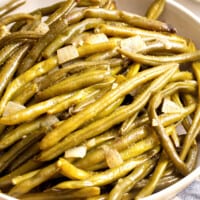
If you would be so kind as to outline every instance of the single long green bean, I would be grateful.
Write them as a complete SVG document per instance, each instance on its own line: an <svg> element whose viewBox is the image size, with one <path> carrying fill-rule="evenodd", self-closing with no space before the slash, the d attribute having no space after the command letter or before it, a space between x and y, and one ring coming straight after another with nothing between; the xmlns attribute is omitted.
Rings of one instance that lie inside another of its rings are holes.
<svg viewBox="0 0 200 200"><path fill-rule="evenodd" d="M12 15L8 16L7 16L1 19L0 23L6 25L10 24L17 21L24 20L33 20L34 18L32 15L23 13L19 13L15 14Z"/></svg>
<svg viewBox="0 0 200 200"><path fill-rule="evenodd" d="M150 69L137 74L134 78L130 79L125 82L121 84L116 88L108 92L101 98L95 102L93 103L84 110L83 111L78 113L67 120L60 126L55 129L51 132L47 134L41 142L41 149L46 149L54 145L60 140L70 133L95 116L109 105L111 104L117 99L127 94L136 87L142 83L146 82L150 79L157 76L158 75L164 71L170 68L171 68L172 65L167 66L166 64L165 66L161 66L157 68ZM176 65L174 65L174 69L176 69ZM161 71L158 70L160 69ZM66 129L67 126L67 131Z"/></svg>
<svg viewBox="0 0 200 200"><path fill-rule="evenodd" d="M59 1L61 2L51 4L50 6L44 7L39 8L31 12L31 14L38 13L39 11L42 15L43 16L47 16L53 13L65 3L65 1Z"/></svg>
<svg viewBox="0 0 200 200"><path fill-rule="evenodd" d="M177 54L179 55L163 56L158 56L144 55L136 53L131 53L125 50L121 49L119 49L119 52L124 55L136 62L138 62L144 64L155 66L155 65L159 65L172 62L180 63L184 63L192 61L195 61L200 59L200 51L191 52L187 53Z"/></svg>
<svg viewBox="0 0 200 200"><path fill-rule="evenodd" d="M166 2L165 0L154 0L154 1L150 6L146 12L146 17L150 19L158 19L159 17L162 13L164 9Z"/></svg>
<svg viewBox="0 0 200 200"><path fill-rule="evenodd" d="M72 92L76 90L81 89L100 82L106 79L110 74L111 73L107 70L90 70L84 72L75 74L71 76L67 77L62 81L55 84L42 91L37 94L37 98L40 100L48 99L49 98L55 96Z"/></svg>
<svg viewBox="0 0 200 200"><path fill-rule="evenodd" d="M101 8L89 8L85 10L85 16L90 18L92 17L99 18L99 17L105 20L120 21L122 21L133 26L138 27L149 30L159 31L174 32L174 30L172 27L165 23L155 20L148 19L132 13L118 10L109 10Z"/></svg>
<svg viewBox="0 0 200 200"><path fill-rule="evenodd" d="M25 40L35 40L39 39L42 35L42 34L34 32L35 31L23 31L25 32L20 32L12 33L0 39L0 49L4 47L6 45L11 44L15 42L19 42Z"/></svg>
<svg viewBox="0 0 200 200"><path fill-rule="evenodd" d="M146 37L154 38L161 41L164 39L171 41L173 41L187 45L188 41L182 37L175 34L169 33L163 33L152 31L142 29L134 27L129 26L125 28L121 26L112 25L106 24L102 24L98 26L97 31L100 32L104 33L109 36L120 37L124 38L125 37L130 37L138 35L145 38Z"/></svg>
<svg viewBox="0 0 200 200"><path fill-rule="evenodd" d="M23 5L23 3L24 5L26 1L24 0L10 0L9 2L0 8L0 19L3 15L4 16L10 12Z"/></svg>
<svg viewBox="0 0 200 200"><path fill-rule="evenodd" d="M29 45L27 44L24 45L15 51L18 51L13 54L15 55L11 57L1 69L0 72L0 96L2 96L4 90L8 84L12 79L14 74L19 66L22 60L22 59L29 48Z"/></svg>

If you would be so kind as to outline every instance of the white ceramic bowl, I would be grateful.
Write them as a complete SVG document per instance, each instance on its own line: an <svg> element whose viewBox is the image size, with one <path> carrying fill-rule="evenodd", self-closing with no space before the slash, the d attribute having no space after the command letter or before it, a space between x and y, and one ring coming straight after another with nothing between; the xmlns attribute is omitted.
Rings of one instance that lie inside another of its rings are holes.
<svg viewBox="0 0 200 200"><path fill-rule="evenodd" d="M167 5L161 19L177 28L178 34L185 36L192 39L200 49L200 19L191 11L182 5L173 0L167 0ZM167 200L172 198L181 191L183 190L199 176L200 176L200 155L199 157L196 168L193 172L173 185L142 200L159 200L163 199ZM117 0L117 4L119 8L139 14L144 15L145 11L148 6L153 0ZM27 0L26 5L22 6L19 10L26 12L33 10L35 8L49 5L59 0ZM14 200L14 199L3 194L0 194L0 200ZM7 0L0 0L0 6L7 2ZM186 0L181 0L183 1L178 1L183 3ZM200 5L199 8L200 10Z"/></svg>

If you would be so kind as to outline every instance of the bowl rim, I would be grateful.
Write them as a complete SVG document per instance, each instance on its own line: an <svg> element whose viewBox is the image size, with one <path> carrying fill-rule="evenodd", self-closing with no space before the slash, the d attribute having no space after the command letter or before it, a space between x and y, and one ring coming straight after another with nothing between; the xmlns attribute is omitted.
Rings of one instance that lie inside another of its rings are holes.
<svg viewBox="0 0 200 200"><path fill-rule="evenodd" d="M176 194L182 191L194 181L199 175L200 177L200 166L196 167L191 173L184 177L183 178L172 185L166 188L147 197L140 199L143 200L161 200L164 196L166 200L176 196ZM200 16L198 16L182 4L173 0L166 0L166 3L171 6L177 9L186 14L194 21L198 24L200 25ZM0 199L5 200L18 200L15 198L2 193L0 193ZM169 195L170 193L170 197Z"/></svg>

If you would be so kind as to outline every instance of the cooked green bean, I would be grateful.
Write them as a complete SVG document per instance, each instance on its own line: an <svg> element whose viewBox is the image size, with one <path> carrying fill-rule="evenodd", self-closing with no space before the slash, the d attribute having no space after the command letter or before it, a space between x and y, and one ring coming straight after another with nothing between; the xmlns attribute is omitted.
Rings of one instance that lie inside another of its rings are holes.
<svg viewBox="0 0 200 200"><path fill-rule="evenodd" d="M129 175L119 180L115 186L114 186L109 195L108 200L121 200L124 193L128 192L133 188L135 184L149 174L149 173L153 168L155 164L155 160L152 159L147 161L140 166L136 167Z"/></svg>
<svg viewBox="0 0 200 200"><path fill-rule="evenodd" d="M89 186L101 186L106 185L122 177L127 174L131 171L136 167L142 164L153 156L158 152L158 149L156 148L146 154L136 158L132 158L124 162L119 166L111 169L109 169L103 172L99 172L98 174L95 174L88 178L82 181L69 181L63 182L55 186L55 188L64 189L74 189L83 188Z"/></svg>
<svg viewBox="0 0 200 200"><path fill-rule="evenodd" d="M12 101L14 101L15 102L23 105L32 97L38 92L39 88L37 83L32 83L28 84L21 88L19 92L18 91L12 99Z"/></svg>
<svg viewBox="0 0 200 200"><path fill-rule="evenodd" d="M71 96L70 94L66 94L64 95L56 96L45 101L42 101L38 103L32 105L25 108L7 116L4 116L0 118L0 123L3 124L7 124L11 125L18 124L20 123L29 121L36 118L37 117L42 115L43 114L48 112L48 110L57 104L67 99Z"/></svg>
<svg viewBox="0 0 200 200"><path fill-rule="evenodd" d="M91 197L96 196L100 194L100 188L98 187L86 187L88 188L84 188L71 191L70 190L64 191L49 191L41 193L34 193L26 194L20 197L21 200L55 200L53 199L62 200L73 199L75 198L77 200L80 198L80 199L84 199L88 197Z"/></svg>
<svg viewBox="0 0 200 200"><path fill-rule="evenodd" d="M134 27L126 27L126 28L118 26L106 24L102 24L98 26L97 31L100 32L104 33L109 36L120 37L124 38L125 37L129 37L138 35L142 37L147 37L156 38L156 39L161 41L164 39L181 43L186 45L188 42L187 40L182 37L175 34L165 33L165 34L163 33L141 29Z"/></svg>
<svg viewBox="0 0 200 200"><path fill-rule="evenodd" d="M143 198L151 194L155 191L156 186L157 186L159 181L163 174L163 173L165 170L168 164L168 160L164 152L163 151L160 157L159 161L151 177L150 177L148 182L143 188L136 196L136 200L137 199Z"/></svg>
<svg viewBox="0 0 200 200"><path fill-rule="evenodd" d="M185 159L190 148L194 140L197 136L199 133L200 128L199 124L200 118L200 87L199 89L200 81L200 72L199 68L200 64L199 62L195 62L192 67L193 67L194 72L198 83L198 99L197 106L193 119L192 123L185 138L184 139L183 148L180 155L181 159L183 160Z"/></svg>
<svg viewBox="0 0 200 200"><path fill-rule="evenodd" d="M14 146L5 153L4 154L0 159L0 172L4 171L8 166L8 165L12 163L12 161L31 145L36 141L40 139L44 132L45 131L41 129L41 130L38 131L38 130L32 133L28 136L20 141Z"/></svg>
<svg viewBox="0 0 200 200"><path fill-rule="evenodd" d="M24 194L28 192L35 187L46 181L50 179L58 173L58 169L55 163L49 165L48 166L41 169L39 171L37 174L30 178L25 180L12 188L9 192L9 195L16 197L19 197Z"/></svg>
<svg viewBox="0 0 200 200"><path fill-rule="evenodd" d="M108 0L82 0L78 1L78 6L82 6L80 7L85 6L100 6L100 7L104 5Z"/></svg>
<svg viewBox="0 0 200 200"><path fill-rule="evenodd" d="M7 188L7 187L12 185L12 178L16 177L17 176L21 175L30 171L35 170L42 166L43 165L44 165L43 163L34 161L34 160L31 159L29 160L16 169L10 173L0 178L0 187L3 188Z"/></svg>
<svg viewBox="0 0 200 200"><path fill-rule="evenodd" d="M62 174L67 177L71 179L79 180L83 180L91 176L93 174L88 171L86 171L76 167L76 166L70 163L70 162L63 158L59 158L59 160L57 162L57 166Z"/></svg>
<svg viewBox="0 0 200 200"><path fill-rule="evenodd" d="M38 83L40 90L43 90L58 82L60 80L62 80L70 74L72 74L90 69L96 69L100 68L107 66L113 67L119 65L121 65L123 61L122 59L115 58L113 59L103 60L96 62L98 61L77 61L73 63L66 63L62 68L58 70L48 74Z"/></svg>
<svg viewBox="0 0 200 200"><path fill-rule="evenodd" d="M128 148L123 150L120 152L119 152L122 159L125 161L133 157L136 157L145 153L151 150L159 145L159 141L157 137L154 136L156 135L150 134L149 135L149 136L138 142L133 144L130 144ZM89 170L98 170L106 168L108 164L104 161L99 163L98 163L89 167Z"/></svg>
<svg viewBox="0 0 200 200"><path fill-rule="evenodd" d="M171 124L178 122L178 121L183 119L187 116L194 112L196 108L196 104L192 103L191 105L190 103L190 106L185 107L182 112L183 113L163 114L159 115L159 117L161 121L161 122L165 127L170 125ZM150 123L149 120L148 116L145 114L146 115L142 116L136 120L130 125L130 129L132 129L142 125Z"/></svg>
<svg viewBox="0 0 200 200"><path fill-rule="evenodd" d="M96 88L90 87L88 88L87 88L74 92L74 94L72 94L72 96L65 100L57 104L51 108L46 112L49 114L55 114L63 111L67 109L72 105L78 104L79 103L83 101L87 98L94 94L98 93L98 90L94 89Z"/></svg>
<svg viewBox="0 0 200 200"><path fill-rule="evenodd" d="M165 23L155 20L151 20L141 16L123 11L115 10L109 10L101 8L89 8L85 10L85 16L91 18L91 17L96 18L101 18L105 20L120 21L122 21L136 27L138 27L149 30L159 31L174 32L174 30L172 27Z"/></svg>
<svg viewBox="0 0 200 200"><path fill-rule="evenodd" d="M3 15L4 16L10 12L14 10L22 5L27 1L23 0L10 0L8 3L1 7L0 8L0 19Z"/></svg>
<svg viewBox="0 0 200 200"><path fill-rule="evenodd" d="M68 148L68 145L79 145L75 142L81 142L82 139L87 139L93 137L102 132L107 130L113 126L121 122L132 115L134 113L141 109L148 101L153 91L158 90L163 87L170 78L170 77L177 69L175 64L174 67L163 75L153 81L148 88L135 99L132 104L125 106L120 107L116 111L112 113L108 116L96 121L82 129L81 129L66 137L64 136L68 135L64 133L56 130L66 126L65 122L48 134L55 134L55 135L48 135L43 138L41 142L41 147L43 150L47 149L46 151L42 152L38 159L41 160L48 160L53 158L59 155ZM84 111L88 112L92 108L94 108L94 106L89 105L86 109L79 113L78 114L82 115L82 113L86 116ZM63 134L64 139L57 144L56 144L59 139L57 139L60 134ZM79 141L75 141L73 137L78 138L80 134L81 138ZM73 116L66 121L71 123ZM47 148L47 142L52 144L48 146L53 148ZM80 120L79 116L74 115L76 120L76 118ZM107 97L106 93L100 100L104 99L103 97ZM54 142L48 138L53 138ZM84 124L87 121L82 120ZM133 78L129 81L134 80ZM56 136L56 140L54 137ZM119 93L116 94L119 95ZM68 127L69 130L69 126Z"/></svg>
<svg viewBox="0 0 200 200"><path fill-rule="evenodd" d="M84 31L97 27L99 24L103 22L103 20L99 18L93 18L95 19L89 18L87 18L80 22L70 26L61 34L56 37L53 42L48 45L44 50L42 53L42 55L46 58L47 58L52 55L55 51L64 45L64 44L69 43L73 36L81 33Z"/></svg>
<svg viewBox="0 0 200 200"><path fill-rule="evenodd" d="M127 148L132 144L138 142L138 141L143 139L147 136L149 132L149 128L147 126L143 126L136 129L134 129L125 135L117 139L105 144L109 145L110 147L119 151L123 150ZM82 159L75 162L76 166L80 167L84 169L88 169L91 166L101 162L104 158L104 153L103 149L99 148L98 149L90 150L92 151L88 152L86 156ZM109 131L108 133L110 133Z"/></svg>
<svg viewBox="0 0 200 200"><path fill-rule="evenodd" d="M37 142L31 146L25 151L20 154L20 156L15 159L12 163L13 164L9 166L8 171L11 172L18 168L19 167L24 163L33 157L37 154L38 154L40 150L39 147L39 142Z"/></svg>
<svg viewBox="0 0 200 200"><path fill-rule="evenodd" d="M38 58L39 58L40 54L45 47L54 39L56 35L63 31L68 25L68 21L65 19L62 18L52 24L49 28L49 31L43 36L34 44L32 48L26 56L23 61L21 66L18 71L18 74L20 74L24 72L33 66Z"/></svg>
<svg viewBox="0 0 200 200"><path fill-rule="evenodd" d="M0 39L1 39L10 33L8 29L5 25L0 25Z"/></svg>
<svg viewBox="0 0 200 200"><path fill-rule="evenodd" d="M0 49L4 47L6 45L25 40L35 40L39 39L42 35L42 34L34 32L35 31L23 31L25 32L20 32L12 33L6 36L1 39L0 40Z"/></svg>
<svg viewBox="0 0 200 200"><path fill-rule="evenodd" d="M62 6L65 2L66 1L59 1L61 2L51 4L50 6L39 8L31 12L31 14L37 13L40 12L43 16L47 16L53 13Z"/></svg>
<svg viewBox="0 0 200 200"><path fill-rule="evenodd" d="M75 7L77 3L75 0L69 0L65 2L64 2L61 7L58 8L55 12L51 14L45 22L48 25L52 24L54 22L60 18L64 15L67 15L71 10L71 9Z"/></svg>
<svg viewBox="0 0 200 200"><path fill-rule="evenodd" d="M37 77L42 75L46 73L52 69L53 68L57 66L57 57L50 57L50 58L35 65L31 68L13 80L8 86L0 102L0 117L3 113L4 109L4 107L10 99L11 99L18 89L27 83L31 81Z"/></svg>
<svg viewBox="0 0 200 200"><path fill-rule="evenodd" d="M110 141L116 139L114 138L118 137L118 133L116 129L115 133L114 131L112 132L106 132L96 137L94 137L91 139L90 139L83 143L83 144L87 149L87 151L97 146L98 146L103 143L110 142Z"/></svg>
<svg viewBox="0 0 200 200"><path fill-rule="evenodd" d="M22 59L27 51L29 47L29 45L25 44L14 52L14 56L11 57L1 69L0 72L0 95L1 97L4 90L10 81L11 81L14 74L20 64L22 60Z"/></svg>
<svg viewBox="0 0 200 200"><path fill-rule="evenodd" d="M104 80L110 75L110 72L107 70L89 70L84 72L75 74L70 76L66 78L62 81L55 84L42 91L37 94L37 98L41 100L47 99L51 97L72 92L76 90L81 89L90 85L98 83Z"/></svg>
<svg viewBox="0 0 200 200"><path fill-rule="evenodd" d="M171 65L167 66L166 64L165 66L161 66L156 68L150 69L143 72L137 74L134 78L130 79L125 82L121 84L116 88L110 91L101 98L89 106L84 110L83 111L78 113L67 120L60 126L55 129L51 132L46 135L41 142L41 149L46 149L54 145L60 140L70 133L71 132L75 130L90 119L94 117L105 108L109 105L113 103L116 99L125 95L142 83L146 82L150 79L159 75L169 68L170 67L171 69ZM175 64L173 69L177 69ZM67 126L67 131L66 129Z"/></svg>
<svg viewBox="0 0 200 200"><path fill-rule="evenodd" d="M0 142L0 149L4 149L10 146L20 139L24 137L22 136L26 136L32 132L38 129L46 127L46 128L52 126L53 124L53 123L57 122L57 118L55 118L51 116L43 117L37 119L37 120L25 123L20 125L14 129L7 132L6 133L1 139Z"/></svg>
<svg viewBox="0 0 200 200"><path fill-rule="evenodd" d="M189 173L189 170L185 163L181 160L175 149L173 144L169 137L166 135L165 130L158 117L156 110L160 104L162 98L177 91L178 90L190 91L194 91L195 89L195 85L192 83L191 85L190 82L188 82L186 83L178 82L173 84L173 83L168 85L166 89L154 96L150 102L149 109L150 109L149 114L151 121L154 120L156 121L156 125L154 126L153 126L160 139L161 143L167 154L177 168L181 174L185 175Z"/></svg>
<svg viewBox="0 0 200 200"><path fill-rule="evenodd" d="M100 61L113 58L118 56L119 54L116 48L112 49L108 51L97 53L90 55L85 59L88 61Z"/></svg>
<svg viewBox="0 0 200 200"><path fill-rule="evenodd" d="M2 65L14 52L17 48L19 48L20 45L21 47L21 43L15 43L7 45L0 50L0 65Z"/></svg>
<svg viewBox="0 0 200 200"><path fill-rule="evenodd" d="M151 4L146 13L146 17L150 19L158 19L159 17L162 13L164 9L166 2L165 0L153 0L155 1Z"/></svg>
<svg viewBox="0 0 200 200"><path fill-rule="evenodd" d="M172 175L164 176L159 180L157 185L156 187L156 191L158 191L168 187L169 186L175 183L181 179L181 177L175 174L176 175ZM141 189L146 186L147 182L148 184L149 179L144 179L142 180L137 183L136 182L135 189Z"/></svg>
<svg viewBox="0 0 200 200"><path fill-rule="evenodd" d="M166 56L158 56L144 55L136 53L131 53L125 50L121 49L119 49L119 52L124 55L136 62L138 62L144 64L155 66L155 65L159 65L172 62L180 63L184 63L192 61L195 61L200 59L200 51L197 51L189 53L184 53L176 55Z"/></svg>
<svg viewBox="0 0 200 200"><path fill-rule="evenodd" d="M24 19L29 20L33 20L34 18L32 15L28 14L20 13L22 14L18 13L16 14L15 14L2 18L0 22L2 24L7 25L17 21L23 20Z"/></svg>

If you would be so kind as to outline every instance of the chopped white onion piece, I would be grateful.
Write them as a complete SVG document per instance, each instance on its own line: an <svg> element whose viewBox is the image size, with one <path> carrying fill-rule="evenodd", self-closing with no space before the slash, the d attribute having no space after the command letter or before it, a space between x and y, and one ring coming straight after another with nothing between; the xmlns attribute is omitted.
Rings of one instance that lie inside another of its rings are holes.
<svg viewBox="0 0 200 200"><path fill-rule="evenodd" d="M44 127L50 127L60 121L59 120L55 115L50 115L46 117L42 122L41 126Z"/></svg>
<svg viewBox="0 0 200 200"><path fill-rule="evenodd" d="M49 27L45 22L41 22L41 24L40 22L36 28L35 27L35 32L43 34L45 34L49 31Z"/></svg>
<svg viewBox="0 0 200 200"><path fill-rule="evenodd" d="M176 127L177 132L179 136L184 135L188 134L187 133L187 132L184 127L180 124Z"/></svg>
<svg viewBox="0 0 200 200"><path fill-rule="evenodd" d="M112 85L112 89L114 89L118 87L118 83L113 83Z"/></svg>
<svg viewBox="0 0 200 200"><path fill-rule="evenodd" d="M123 160L119 152L115 149L111 148L107 145L103 145L102 148L104 150L105 156L106 161L109 168L113 168L118 166L122 164L123 162Z"/></svg>
<svg viewBox="0 0 200 200"><path fill-rule="evenodd" d="M98 33L96 34L88 35L85 39L85 41L84 42L88 44L95 44L104 42L108 42L108 37L103 33Z"/></svg>
<svg viewBox="0 0 200 200"><path fill-rule="evenodd" d="M131 37L121 40L120 45L121 48L126 51L133 52L137 52L145 48L146 48L146 43L144 41L141 37L142 36L133 36L135 37Z"/></svg>
<svg viewBox="0 0 200 200"><path fill-rule="evenodd" d="M163 102L162 108L162 112L165 113L182 113L183 109L183 107L182 109L179 105L167 98L165 98Z"/></svg>
<svg viewBox="0 0 200 200"><path fill-rule="evenodd" d="M4 111L3 116L7 116L11 114L15 113L26 108L25 106L15 102L11 101L9 101L5 107Z"/></svg>
<svg viewBox="0 0 200 200"><path fill-rule="evenodd" d="M79 55L77 48L72 45L67 45L69 46L66 46L57 50L58 61L60 65L61 64L62 64L70 60L77 58Z"/></svg>
<svg viewBox="0 0 200 200"><path fill-rule="evenodd" d="M84 146L78 146L80 147L76 147L66 150L65 152L65 156L63 157L68 158L81 158L85 157L85 156L87 152L87 148Z"/></svg>
<svg viewBox="0 0 200 200"><path fill-rule="evenodd" d="M172 48L172 44L171 43L168 39L164 38L160 38L157 40L164 44L165 48L169 50Z"/></svg>
<svg viewBox="0 0 200 200"><path fill-rule="evenodd" d="M152 126L154 127L158 126L159 123L158 120L153 118L152 121Z"/></svg>

